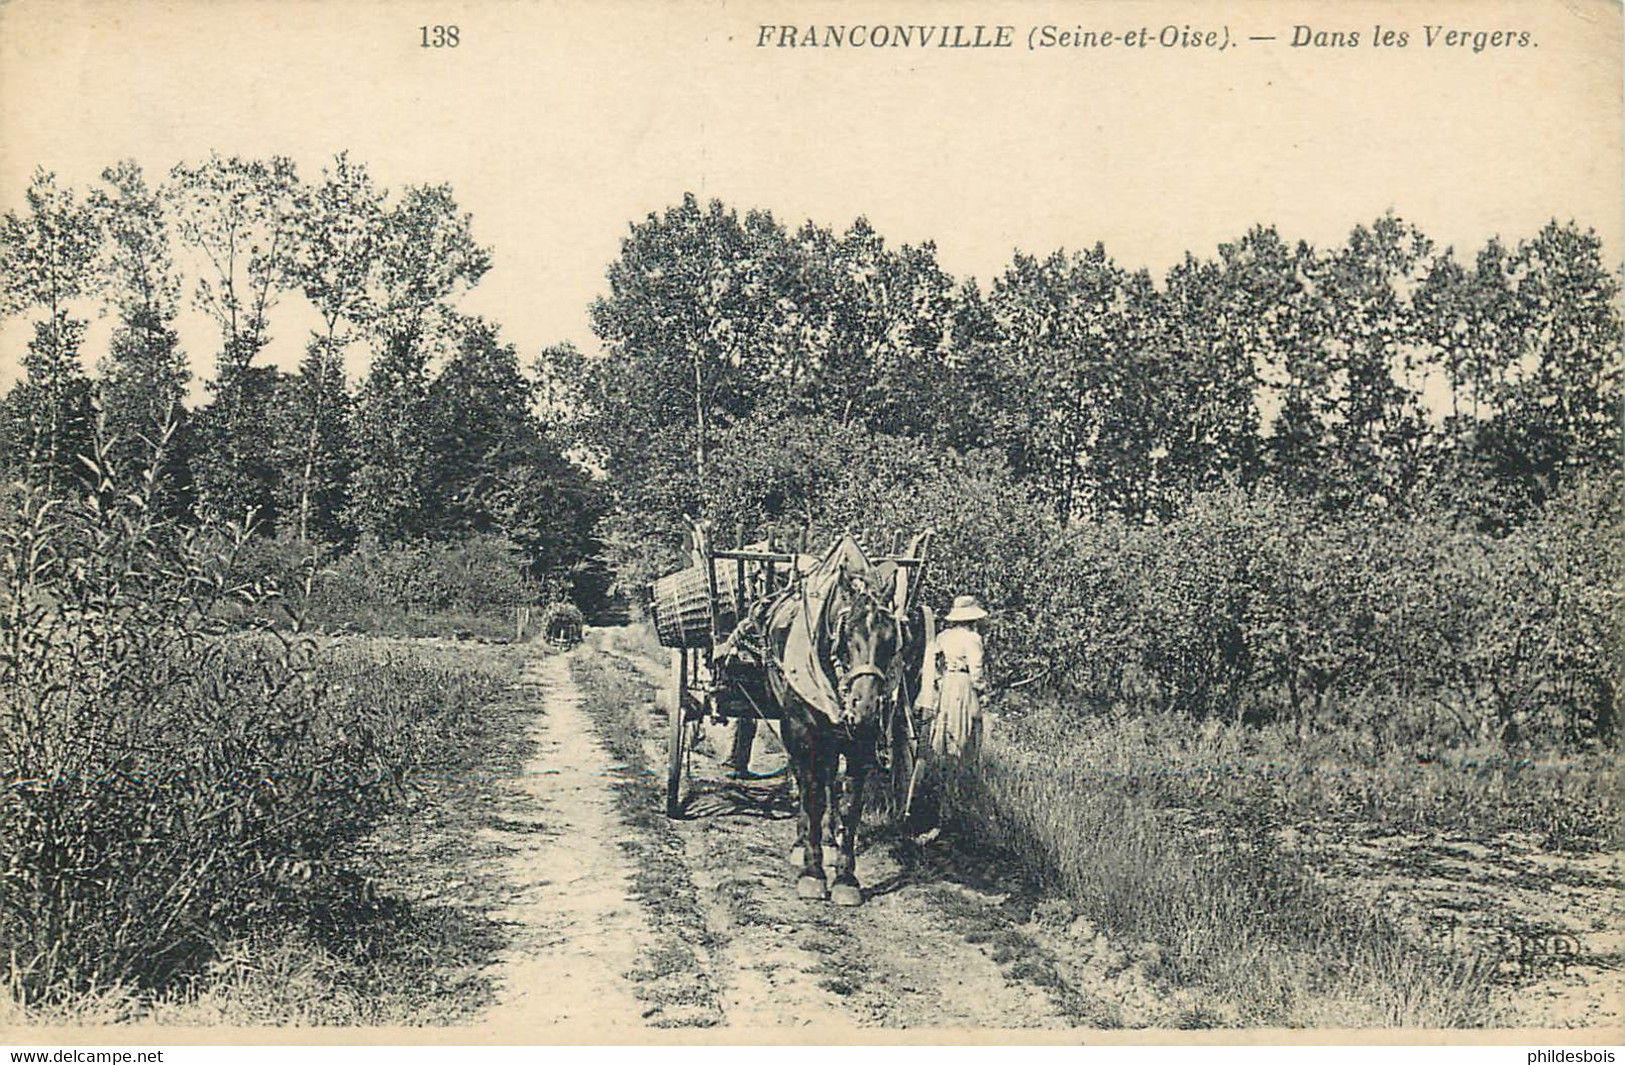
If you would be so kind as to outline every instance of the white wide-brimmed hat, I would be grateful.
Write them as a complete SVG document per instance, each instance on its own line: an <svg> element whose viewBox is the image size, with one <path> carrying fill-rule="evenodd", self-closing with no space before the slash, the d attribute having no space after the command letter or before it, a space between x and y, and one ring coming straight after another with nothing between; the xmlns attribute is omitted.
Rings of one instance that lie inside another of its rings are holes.
<svg viewBox="0 0 1625 1065"><path fill-rule="evenodd" d="M956 598L951 609L944 617L946 622L973 621L987 617L988 613L977 598L973 595L963 595Z"/></svg>

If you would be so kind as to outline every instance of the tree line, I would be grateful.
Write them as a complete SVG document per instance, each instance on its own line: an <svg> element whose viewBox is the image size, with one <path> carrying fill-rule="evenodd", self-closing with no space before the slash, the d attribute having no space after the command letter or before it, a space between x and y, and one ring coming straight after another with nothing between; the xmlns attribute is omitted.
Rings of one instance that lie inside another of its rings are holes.
<svg viewBox="0 0 1625 1065"><path fill-rule="evenodd" d="M527 367L495 323L460 313L458 303L493 264L447 185L378 186L364 166L341 154L308 180L288 161L216 157L178 165L156 186L130 161L108 168L88 193L36 172L24 208L0 218L5 314L33 321L21 379L0 404L0 464L45 488L77 484L99 423L120 467L156 466L162 505L179 518L227 517L302 543L410 542L495 531L523 545L545 570L563 569L602 549L630 587L669 561L679 516L709 504L764 427L805 426L790 438L831 440L855 428L944 454L980 457L1063 526L1112 518L1150 527L1176 520L1193 497L1226 486L1269 486L1329 511L1370 510L1391 518L1440 513L1499 535L1518 526L1587 472L1618 463L1621 285L1594 232L1554 221L1533 236L1460 255L1391 213L1354 229L1342 245L1319 249L1258 225L1204 259L1191 253L1160 278L1117 264L1103 248L1016 255L988 286L949 275L932 244L892 246L862 217L842 231L811 222L790 229L765 210L740 211L690 197L631 226L590 314L600 353L557 343ZM188 298L218 329L213 371L195 410L184 403L192 374L174 323ZM316 313L297 372L264 364L272 308L291 297ZM750 503L752 522L815 525L805 474ZM117 321L106 352L87 353L85 306L99 302ZM371 358L360 382L345 381L344 354L359 344Z"/></svg>
<svg viewBox="0 0 1625 1065"><path fill-rule="evenodd" d="M1118 265L1101 246L1038 256L1019 251L988 287L948 275L931 244L891 246L862 218L842 232L690 198L631 227L591 315L603 352L550 349L541 368L570 438L603 470L610 504L599 539L626 590L685 563L677 551L682 514L707 514L721 529L826 541L846 528L877 545L899 530L935 529L925 592L937 606L974 591L993 607L989 659L1005 669L1042 667L1057 711L1287 725L1299 739L1332 730L1375 751L1483 744L1575 747L1614 740L1625 683L1616 648L1620 614L1621 285L1594 232L1554 221L1532 236L1458 255L1391 213L1354 229L1340 246L1317 248L1256 226L1205 259L1191 253L1160 277Z"/></svg>
<svg viewBox="0 0 1625 1065"><path fill-rule="evenodd" d="M177 165L156 185L131 161L109 167L88 192L66 187L43 168L34 174L23 207L0 218L0 270L6 279L0 314L32 320L21 378L0 403L0 467L49 492L76 491L87 475L87 456L97 455L127 474L149 470L158 481L154 495L168 516L185 521L224 519L301 543L348 546L364 539L386 545L488 533L510 538L527 552L537 573L566 570L590 552L594 488L585 474L565 459L556 435L538 414L536 382L495 323L459 312L458 301L492 266L449 185L408 185L393 194L376 183L365 166L340 153L314 179L302 179L291 160L221 157ZM303 299L316 314L296 373L265 364L273 308L286 298ZM186 402L192 371L174 324L188 299L219 331L212 373L194 410ZM85 308L98 304L117 321L106 352L87 352ZM371 366L354 388L346 381L344 354L364 345Z"/></svg>
<svg viewBox="0 0 1625 1065"><path fill-rule="evenodd" d="M1258 225L1204 259L1190 253L1161 278L1117 264L1102 246L1035 256L1020 251L987 288L944 271L933 244L891 246L861 217L843 232L811 223L792 230L763 210L740 211L691 197L632 226L591 315L605 352L592 359L565 345L542 360L577 440L607 472L616 507L606 525L612 553L632 570L649 537L668 538L676 516L706 497L718 442L739 426L798 419L911 439L924 448L998 455L1014 480L1065 523L1117 517L1148 525L1171 522L1194 495L1228 485L1269 484L1330 509L1373 508L1391 515L1448 512L1488 530L1508 531L1585 472L1619 461L1620 283L1593 231L1554 221L1533 236L1460 255L1391 213L1354 229L1342 246L1319 249ZM785 499L772 516L794 518L795 501Z"/></svg>

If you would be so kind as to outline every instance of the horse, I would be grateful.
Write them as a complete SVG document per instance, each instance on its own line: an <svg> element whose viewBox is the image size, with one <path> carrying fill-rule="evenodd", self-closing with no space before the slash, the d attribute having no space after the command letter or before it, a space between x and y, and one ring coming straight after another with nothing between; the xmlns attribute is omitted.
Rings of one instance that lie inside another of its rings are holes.
<svg viewBox="0 0 1625 1065"><path fill-rule="evenodd" d="M854 575L843 571L830 596L827 668L835 682L837 709L835 719L803 698L788 681L782 668L768 668L768 690L781 712L782 738L790 760L799 802L796 844L790 859L798 874L797 895L805 900L829 900L841 906L859 906L864 899L855 871L855 847L867 775L876 763L877 743L888 736L903 674L912 661L917 678L919 654L909 655L920 629L893 610L890 591L879 588L874 574ZM832 825L836 855L833 880L825 882L823 826L827 816Z"/></svg>

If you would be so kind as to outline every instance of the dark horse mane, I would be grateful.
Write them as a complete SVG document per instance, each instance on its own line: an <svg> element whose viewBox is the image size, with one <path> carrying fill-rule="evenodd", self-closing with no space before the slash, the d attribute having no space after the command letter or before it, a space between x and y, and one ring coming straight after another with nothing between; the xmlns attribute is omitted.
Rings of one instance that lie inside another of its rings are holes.
<svg viewBox="0 0 1625 1065"><path fill-rule="evenodd" d="M887 588L872 574L842 576L833 595L824 661L835 683L838 711L834 721L800 697L777 670L770 670L770 689L782 712L783 737L793 770L799 801L797 844L791 855L798 872L798 894L811 900L829 898L841 905L857 905L863 900L854 869L855 838L863 807L863 790L880 742L888 738L899 691L911 692L910 671L916 683L923 648L914 648L920 628L893 612ZM823 826L826 818L832 823L837 856L827 880L823 857Z"/></svg>

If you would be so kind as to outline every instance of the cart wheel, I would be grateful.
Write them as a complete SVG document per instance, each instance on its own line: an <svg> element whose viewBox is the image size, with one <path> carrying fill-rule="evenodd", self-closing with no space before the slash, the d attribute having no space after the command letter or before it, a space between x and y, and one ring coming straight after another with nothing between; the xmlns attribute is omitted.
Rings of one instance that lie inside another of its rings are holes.
<svg viewBox="0 0 1625 1065"><path fill-rule="evenodd" d="M666 813L671 819L680 816L682 808L682 789L686 766L685 745L691 742L688 738L691 732L688 720L688 651L679 647L672 652L672 665L670 681L668 761L668 775L666 795Z"/></svg>

